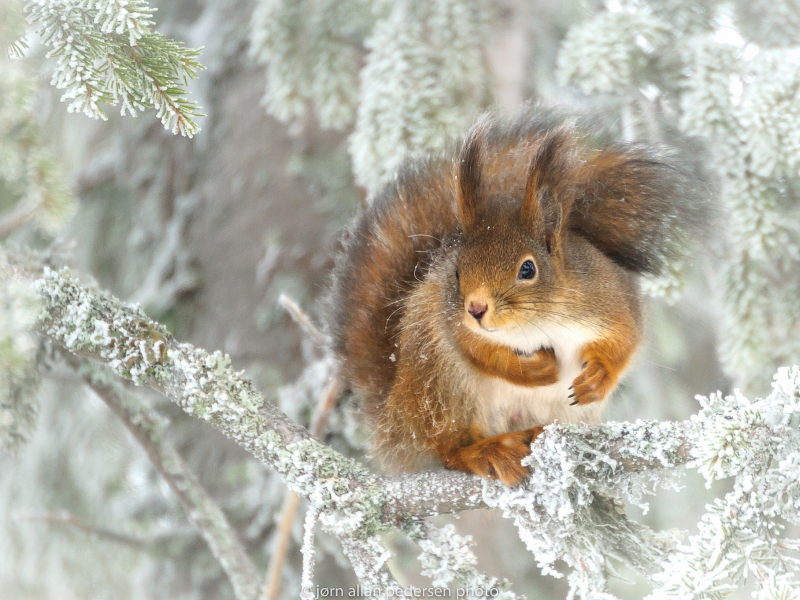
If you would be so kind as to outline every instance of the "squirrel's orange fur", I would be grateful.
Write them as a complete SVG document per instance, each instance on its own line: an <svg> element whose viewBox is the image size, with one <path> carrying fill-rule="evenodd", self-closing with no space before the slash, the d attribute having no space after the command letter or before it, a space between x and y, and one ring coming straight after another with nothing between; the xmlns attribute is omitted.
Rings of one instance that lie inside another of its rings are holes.
<svg viewBox="0 0 800 600"><path fill-rule="evenodd" d="M682 229L700 222L703 210L694 203L682 182L684 175L659 149L636 146L612 146L593 150L567 126L556 126L525 114L509 125L484 119L472 128L458 151L442 158L407 163L359 216L344 242L345 250L338 259L326 319L345 378L374 422L373 453L390 465L416 469L436 458L446 467L498 478L512 486L526 473L520 463L542 426L555 421L598 422L602 405L626 370L641 338L641 309L636 274L660 271Z"/></svg>

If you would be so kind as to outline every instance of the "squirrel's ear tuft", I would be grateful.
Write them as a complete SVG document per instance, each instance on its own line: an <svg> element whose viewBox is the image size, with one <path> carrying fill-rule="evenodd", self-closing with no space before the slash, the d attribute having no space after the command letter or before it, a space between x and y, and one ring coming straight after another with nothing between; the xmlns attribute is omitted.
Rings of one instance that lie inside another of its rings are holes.
<svg viewBox="0 0 800 600"><path fill-rule="evenodd" d="M576 159L575 145L571 126L565 125L546 134L539 142L533 154L528 171L525 192L521 208L521 219L546 245L549 253L560 255L563 229L566 221L564 215L569 214L574 195L574 178Z"/></svg>
<svg viewBox="0 0 800 600"><path fill-rule="evenodd" d="M491 124L490 118L484 114L470 129L466 137L458 157L457 180L457 213L459 222L463 230L467 230L474 226L477 219L478 202L481 190L482 151L484 139Z"/></svg>

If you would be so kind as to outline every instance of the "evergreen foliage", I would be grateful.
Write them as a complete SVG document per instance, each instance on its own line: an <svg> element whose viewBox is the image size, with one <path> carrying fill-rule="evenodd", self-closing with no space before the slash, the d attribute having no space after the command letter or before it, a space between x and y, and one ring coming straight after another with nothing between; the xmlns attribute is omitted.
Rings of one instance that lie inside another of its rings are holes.
<svg viewBox="0 0 800 600"><path fill-rule="evenodd" d="M12 5L6 7L6 20L0 21L0 42L5 42L12 56L0 58L0 166L0 181L13 209L5 214L0 221L0 238L5 237L16 228L33 220L40 229L52 235L74 211L73 199L64 185L59 166L43 143L41 127L31 107L36 88L34 79L16 55L20 48L18 40L25 27L20 13L14 13Z"/></svg>
<svg viewBox="0 0 800 600"><path fill-rule="evenodd" d="M369 3L365 0L338 2L334 0L261 0L254 11L251 26L251 54L267 65L267 87L263 100L269 112L284 122L297 119L305 114L309 101L318 108L320 122L325 127L340 129L348 125L352 120L358 98L357 81L358 66L361 59L359 48L371 19Z"/></svg>
<svg viewBox="0 0 800 600"><path fill-rule="evenodd" d="M252 50L267 67L267 89L263 100L270 114L285 122L300 119L313 106L323 127L342 128L355 121L349 147L356 181L372 192L393 171L406 155L434 149L444 141L448 132L460 131L486 102L483 86L487 80L485 46L488 38L491 4L486 0L437 0L429 4L408 0L389 2L310 0L261 0L254 14L251 30Z"/></svg>
<svg viewBox="0 0 800 600"><path fill-rule="evenodd" d="M794 0L750 1L626 0L610 2L591 19L569 30L557 61L560 81L611 99L619 112L622 138L697 136L707 144L722 194L723 213L712 241L723 262L718 288L725 307L720 353L732 378L749 387L763 386L777 369L769 396L751 402L741 392L699 398L701 410L690 422L610 423L596 428L549 426L525 462L532 475L519 489L444 473L397 478L379 478L330 447L310 438L229 365L229 356L179 343L138 308L84 287L66 271L46 271L33 290L3 262L5 278L0 289L0 447L17 451L30 436L38 409L31 396L38 383L38 341L31 331L35 325L57 347L105 360L114 374L163 390L176 403L225 433L279 472L311 503L303 543L303 585L313 582L315 528L318 520L340 542L362 584L379 586L384 596L400 590L386 564L391 554L379 535L397 524L387 514L397 502L436 513L454 497L467 508L495 507L512 520L543 573L567 579L570 597L612 599L608 583L622 563L644 575L653 586L652 599L721 600L750 581L757 600L800 598L800 543L786 526L800 527L800 367L776 367L800 362L800 232L797 228L800 192L800 109L796 103L800 80L800 9ZM322 127L352 129L349 144L356 181L374 191L406 155L433 149L488 102L485 48L494 4L488 0L372 0L259 0L250 25L251 50L268 70L264 104L277 119L300 124L314 112ZM186 86L199 70L198 53L153 31L152 9L140 0L33 0L24 9L57 63L53 84L63 91L69 110L104 119L101 104L120 104L123 115L153 107L167 129L192 137L200 109L187 97ZM0 61L0 177L9 233L32 221L39 235L57 232L74 204L45 145L31 106L35 84L25 69L22 12L9 3L0 5L0 38L12 58ZM689 453L689 466L709 482L728 478L731 491L711 503L689 539L674 531L657 532L628 518L623 503L647 509L643 497L659 487L673 488ZM498 591L493 597L515 599L509 584L478 571L470 538L423 521L402 516L404 531L419 543L422 572L436 586L457 585ZM277 392L277 404L299 422L336 367L325 358L309 365L297 384ZM276 482L259 471L239 494L259 533L274 519ZM142 484L138 493L115 480L113 492L93 490L95 508L113 497L130 507L117 513L131 521L155 503L157 484ZM670 265L670 276L645 284L651 294L673 300L682 289L687 258ZM109 480L120 475L127 461L104 459ZM235 593L249 596L258 582L248 574ZM224 518L209 496L205 512ZM220 564L230 559L230 552L216 551Z"/></svg>
<svg viewBox="0 0 800 600"><path fill-rule="evenodd" d="M93 118L107 119L100 105L121 105L121 114L135 116L138 111L154 108L158 117L167 129L190 138L200 130L195 120L202 115L196 102L187 98L186 86L202 67L198 61L200 50L191 49L151 30L153 10L142 0L31 0L25 4L25 15L45 45L51 48L47 56L56 59L56 68L51 82L56 88L64 90L61 101L68 101L68 112L81 112Z"/></svg>
<svg viewBox="0 0 800 600"><path fill-rule="evenodd" d="M29 438L34 427L38 410L34 395L38 386L39 378L37 359L38 341L30 328L38 317L39 306L35 297L27 285L13 282L8 282L0 288L0 451L7 450L16 453Z"/></svg>

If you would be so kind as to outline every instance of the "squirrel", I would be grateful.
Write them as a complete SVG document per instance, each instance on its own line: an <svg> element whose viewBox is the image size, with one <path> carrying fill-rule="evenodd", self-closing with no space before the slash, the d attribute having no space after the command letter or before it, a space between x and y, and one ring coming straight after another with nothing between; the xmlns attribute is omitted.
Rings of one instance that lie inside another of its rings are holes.
<svg viewBox="0 0 800 600"><path fill-rule="evenodd" d="M664 147L637 144L613 144L594 149L591 142L598 136L576 133L574 122L559 122L526 111L510 123L484 116L471 127L462 143L442 156L407 161L358 216L346 236L336 263L325 309L328 332L341 365L341 374L373 423L372 454L388 467L419 469L440 462L444 467L498 479L510 487L520 483L527 471L520 463L545 425L555 422L597 424L607 399L626 370L642 338L643 320L638 275L661 273L703 221L707 211L686 168Z"/></svg>

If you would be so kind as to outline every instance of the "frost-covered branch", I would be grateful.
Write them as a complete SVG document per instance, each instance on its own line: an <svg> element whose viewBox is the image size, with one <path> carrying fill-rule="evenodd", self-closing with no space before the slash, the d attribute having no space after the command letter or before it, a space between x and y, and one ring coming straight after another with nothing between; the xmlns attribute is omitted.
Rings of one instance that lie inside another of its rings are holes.
<svg viewBox="0 0 800 600"><path fill-rule="evenodd" d="M237 600L253 600L258 586L258 577L256 569L223 512L210 497L171 444L165 439L166 421L142 400L125 390L107 374L88 362L71 355L66 360L78 372L84 381L106 404L118 417L146 452L150 460L175 494L222 567L231 583Z"/></svg>
<svg viewBox="0 0 800 600"><path fill-rule="evenodd" d="M780 535L781 519L796 523L800 492L800 367L779 371L770 397L752 402L740 396L703 398L701 414L686 422L609 423L598 427L549 426L533 445L526 463L532 475L516 489L461 473L438 471L383 478L327 447L265 400L247 379L230 367L226 356L176 342L162 326L148 319L138 308L82 286L68 271L46 271L42 278L8 268L11 279L31 282L44 308L34 328L53 343L73 353L105 362L119 375L158 390L187 411L203 419L283 475L291 489L309 500L324 526L340 540L363 585L376 586L385 596L398 586L385 565L390 555L380 543L380 534L394 526L419 536L419 520L426 516L483 507L500 508L514 523L544 572L560 577L555 561L562 560L573 569L568 578L572 592L582 597L605 595L608 577L621 562L639 571L656 584L655 598L687 598L687 581L702 582L711 591L729 589L751 572L764 592L797 591L794 576L798 543ZM627 518L619 500L647 508L642 498L656 487L676 484L671 475L685 464L697 469L708 478L733 477L735 491L712 507L688 545L675 547L680 538L671 532L656 532Z"/></svg>
<svg viewBox="0 0 800 600"><path fill-rule="evenodd" d="M141 0L30 0L25 5L25 15L50 50L47 57L56 59L56 67L52 80L54 87L64 90L62 101L69 101L68 112L81 112L93 118L107 119L100 104L121 105L121 113L133 115L148 108L154 108L165 127L190 138L200 130L194 119L203 115L195 102L188 99L187 83L203 68L198 62L199 50L191 49L152 30L154 10Z"/></svg>
<svg viewBox="0 0 800 600"><path fill-rule="evenodd" d="M387 563L394 555L382 545L379 536L375 535L362 540L351 537L345 537L341 539L343 549L351 564L362 586L368 589L381 591L381 597L402 597L402 589L400 585L390 572ZM304 596L304 600L310 596Z"/></svg>
<svg viewBox="0 0 800 600"><path fill-rule="evenodd" d="M434 586L443 587L455 582L465 589L477 589L485 591L484 595L503 600L515 600L519 597L509 590L511 583L505 580L501 581L478 571L475 567L477 560L470 547L474 544L471 536L460 536L452 524L439 528L429 525L420 527L417 537L422 552L419 557L423 575L430 577Z"/></svg>

